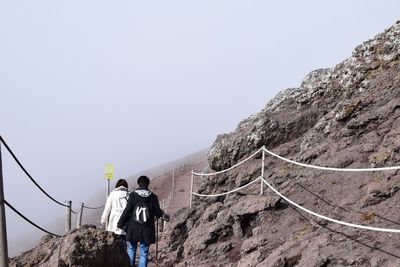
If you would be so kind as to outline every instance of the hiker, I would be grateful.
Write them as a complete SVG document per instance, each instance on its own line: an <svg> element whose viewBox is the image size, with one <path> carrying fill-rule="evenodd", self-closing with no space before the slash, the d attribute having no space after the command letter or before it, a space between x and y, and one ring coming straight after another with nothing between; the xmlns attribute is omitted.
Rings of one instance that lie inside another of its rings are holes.
<svg viewBox="0 0 400 267"><path fill-rule="evenodd" d="M159 218L163 216L165 220L169 221L169 216L163 212L160 208L157 195L151 192L149 189L150 179L146 176L140 176L137 181L139 188L131 193L128 200L128 203L118 222L117 227L122 229L128 224L127 239L127 251L130 261L131 266L135 266L135 261L137 246L140 242L140 254L138 267L147 267L148 255L150 245L155 243L155 222L154 217Z"/></svg>
<svg viewBox="0 0 400 267"><path fill-rule="evenodd" d="M116 184L115 188L109 195L107 199L103 213L101 217L101 224L105 224L107 222L106 230L112 232L121 240L126 241L126 233L124 230L117 227L117 223L127 204L129 195L128 186L127 181L123 179L119 179Z"/></svg>

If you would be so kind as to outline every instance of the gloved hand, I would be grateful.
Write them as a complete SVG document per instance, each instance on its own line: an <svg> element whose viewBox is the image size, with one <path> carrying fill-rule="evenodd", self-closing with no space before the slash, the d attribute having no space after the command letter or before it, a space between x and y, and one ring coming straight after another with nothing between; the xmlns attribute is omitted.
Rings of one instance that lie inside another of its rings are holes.
<svg viewBox="0 0 400 267"><path fill-rule="evenodd" d="M170 220L170 216L169 215L164 213L163 218L166 222L169 222Z"/></svg>

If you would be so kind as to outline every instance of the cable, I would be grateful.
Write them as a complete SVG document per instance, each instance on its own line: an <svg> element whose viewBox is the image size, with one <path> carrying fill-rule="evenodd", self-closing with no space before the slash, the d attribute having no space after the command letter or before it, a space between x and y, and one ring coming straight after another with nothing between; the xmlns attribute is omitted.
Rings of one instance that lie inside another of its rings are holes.
<svg viewBox="0 0 400 267"><path fill-rule="evenodd" d="M29 223L42 231L54 236L61 237L61 236L50 232L46 230L34 223L30 220L17 210L10 204L5 200L4 199L4 203L12 210L26 221Z"/></svg>
<svg viewBox="0 0 400 267"><path fill-rule="evenodd" d="M7 144L2 137L3 136L0 136L0 140L4 145L10 154L14 159L19 166L29 178L45 195L56 203L62 206L67 207L69 207L68 206L58 201L51 196L37 183L23 166L15 155Z"/></svg>

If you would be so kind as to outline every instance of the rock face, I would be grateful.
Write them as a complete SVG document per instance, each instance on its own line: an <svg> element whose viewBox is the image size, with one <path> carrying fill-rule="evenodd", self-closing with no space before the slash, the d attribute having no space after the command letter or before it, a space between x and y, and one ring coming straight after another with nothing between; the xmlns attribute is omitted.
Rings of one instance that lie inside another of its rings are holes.
<svg viewBox="0 0 400 267"><path fill-rule="evenodd" d="M241 122L233 132L218 136L208 154L210 171L227 169L250 155L264 145L275 153L299 162L322 166L342 168L368 168L400 165L400 21L387 30L355 48L351 57L332 68L315 70L305 77L300 87L284 90L268 103L263 110ZM263 195L259 195L259 182L230 195L213 198L195 197L192 210L181 210L167 227L163 240L168 244L161 253L162 266L309 266L400 266L400 234L391 234L351 228L323 221L292 207L267 190ZM375 227L400 229L398 210L400 206L400 171L362 172L349 173L316 170L292 165L267 155L266 160L266 179L285 195L297 203L313 211L338 220ZM237 168L216 176L198 178L202 184L195 191L205 194L225 192L246 184L261 175L260 154Z"/></svg>
<svg viewBox="0 0 400 267"><path fill-rule="evenodd" d="M11 267L33 266L50 267L58 266L63 267L71 266L92 267L96 266L101 267L120 267L129 266L129 262L127 256L123 243L117 240L113 237L112 233L101 230L97 230L95 226L84 226L78 230L73 230L63 237L59 238L48 235L42 238L41 242L38 246L31 250L26 252L19 256L12 259L10 263Z"/></svg>

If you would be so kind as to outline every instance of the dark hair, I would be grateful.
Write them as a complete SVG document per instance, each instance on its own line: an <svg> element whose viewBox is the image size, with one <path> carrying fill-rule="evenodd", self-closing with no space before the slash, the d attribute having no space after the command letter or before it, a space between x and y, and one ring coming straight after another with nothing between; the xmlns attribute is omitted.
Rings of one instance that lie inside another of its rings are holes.
<svg viewBox="0 0 400 267"><path fill-rule="evenodd" d="M137 182L139 186L139 187L148 188L148 187L150 183L150 179L146 176L140 176L137 181Z"/></svg>
<svg viewBox="0 0 400 267"><path fill-rule="evenodd" d="M127 181L123 179L119 179L116 184L115 188L117 188L121 186L123 186L128 189L128 185Z"/></svg>

